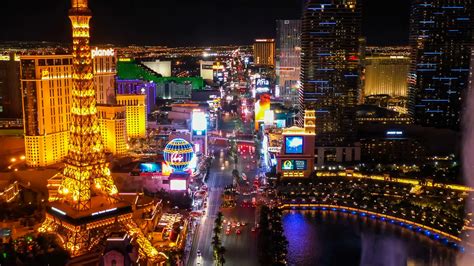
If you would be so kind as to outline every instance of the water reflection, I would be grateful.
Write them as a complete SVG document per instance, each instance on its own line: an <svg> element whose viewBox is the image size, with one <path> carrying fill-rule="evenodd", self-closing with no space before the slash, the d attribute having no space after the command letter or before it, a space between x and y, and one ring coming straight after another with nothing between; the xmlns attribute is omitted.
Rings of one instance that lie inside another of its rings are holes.
<svg viewBox="0 0 474 266"><path fill-rule="evenodd" d="M289 243L288 265L362 265L366 266L431 265L455 265L456 256L458 252L445 246L439 242L401 227L365 217L361 217L347 214L332 212L298 211L288 211L283 218L283 224Z"/></svg>

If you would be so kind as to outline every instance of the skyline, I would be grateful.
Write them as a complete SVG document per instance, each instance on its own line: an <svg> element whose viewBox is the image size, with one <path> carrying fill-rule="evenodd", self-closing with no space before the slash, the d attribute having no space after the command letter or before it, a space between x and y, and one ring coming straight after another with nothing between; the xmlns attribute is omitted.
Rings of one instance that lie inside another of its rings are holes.
<svg viewBox="0 0 474 266"><path fill-rule="evenodd" d="M136 1L124 0L117 0L112 7L107 1L91 1L91 6L97 15L91 20L92 44L141 45L160 45L172 47L187 46L229 45L233 44L242 45L251 44L254 38L275 38L276 20L281 19L296 19L301 18L303 0L280 1L262 0L256 1L242 0L228 8L216 0L209 0L199 1L199 5L192 1L184 1L188 8L184 9L176 2L156 2L141 0ZM0 37L0 42L15 41L44 41L69 43L70 28L64 20L68 7L68 1L55 0L46 2L28 1L19 2L8 0L4 4L5 10L9 10L0 20L3 25L7 25ZM367 45L408 45L409 6L410 0L405 0L387 3L374 0L363 0L362 33L367 39ZM34 31L25 31L25 25L35 25ZM10 23L20 18L23 23Z"/></svg>

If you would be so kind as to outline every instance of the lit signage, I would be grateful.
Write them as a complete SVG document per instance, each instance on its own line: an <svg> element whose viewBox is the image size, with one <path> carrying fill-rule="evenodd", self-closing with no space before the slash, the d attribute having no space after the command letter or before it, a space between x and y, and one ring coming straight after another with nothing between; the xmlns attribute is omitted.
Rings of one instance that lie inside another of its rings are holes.
<svg viewBox="0 0 474 266"><path fill-rule="evenodd" d="M280 153L281 149L281 147L268 147L268 152L273 153Z"/></svg>
<svg viewBox="0 0 474 266"><path fill-rule="evenodd" d="M106 213L112 212L118 209L116 208L110 208L112 209L108 209L97 212L92 213L92 216L94 216Z"/></svg>
<svg viewBox="0 0 474 266"><path fill-rule="evenodd" d="M264 114L264 124L267 125L273 125L274 123L274 111L270 110L266 110Z"/></svg>
<svg viewBox="0 0 474 266"><path fill-rule="evenodd" d="M171 180L170 181L170 190L175 191L181 191L186 190L187 186L187 183L185 179L173 179Z"/></svg>
<svg viewBox="0 0 474 266"><path fill-rule="evenodd" d="M401 136L403 135L403 131L387 131L386 134L388 136Z"/></svg>
<svg viewBox="0 0 474 266"><path fill-rule="evenodd" d="M141 172L160 172L161 170L161 166L155 163L141 163L139 166Z"/></svg>
<svg viewBox="0 0 474 266"><path fill-rule="evenodd" d="M115 56L115 52L114 49L110 48L111 49L99 49L96 47L95 49L91 50L92 56L92 58L97 57L114 56Z"/></svg>
<svg viewBox="0 0 474 266"><path fill-rule="evenodd" d="M257 94L266 93L270 91L270 83L268 79L261 78L257 78L255 81L255 85L256 91Z"/></svg>
<svg viewBox="0 0 474 266"><path fill-rule="evenodd" d="M282 162L282 170L306 170L307 168L307 161L305 160L285 160L283 161Z"/></svg>
<svg viewBox="0 0 474 266"><path fill-rule="evenodd" d="M66 215L66 212L63 211L54 207L51 207L52 210L60 214L65 215Z"/></svg>
<svg viewBox="0 0 474 266"><path fill-rule="evenodd" d="M173 163L182 162L183 160L184 159L182 154L174 153L172 154L171 155L171 162Z"/></svg>
<svg viewBox="0 0 474 266"><path fill-rule="evenodd" d="M166 162L162 162L162 175L164 176L168 176L172 173L172 169Z"/></svg>
<svg viewBox="0 0 474 266"><path fill-rule="evenodd" d="M45 69L41 71L42 78L45 79L43 78L48 78L49 74L49 71L46 69Z"/></svg>
<svg viewBox="0 0 474 266"><path fill-rule="evenodd" d="M207 126L207 120L206 115L204 112L200 111L193 111L192 118L192 129L193 135L201 136L206 134Z"/></svg>
<svg viewBox="0 0 474 266"><path fill-rule="evenodd" d="M301 136L289 136L285 137L285 150L286 154L302 154L303 152L303 137Z"/></svg>
<svg viewBox="0 0 474 266"><path fill-rule="evenodd" d="M265 112L268 110L270 110L270 95L266 94L262 94L264 95L260 95L260 99L255 103L255 120L256 122L260 121L264 121L265 116Z"/></svg>

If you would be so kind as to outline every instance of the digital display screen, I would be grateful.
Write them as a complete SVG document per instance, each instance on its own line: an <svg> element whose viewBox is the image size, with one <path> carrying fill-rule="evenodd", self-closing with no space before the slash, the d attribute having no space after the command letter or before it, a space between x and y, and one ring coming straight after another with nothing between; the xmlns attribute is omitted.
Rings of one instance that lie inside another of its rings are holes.
<svg viewBox="0 0 474 266"><path fill-rule="evenodd" d="M303 137L301 136L288 136L286 137L285 138L285 150L286 154L303 154Z"/></svg>
<svg viewBox="0 0 474 266"><path fill-rule="evenodd" d="M307 168L307 161L305 160L285 160L283 161L282 162L282 170L306 170Z"/></svg>
<svg viewBox="0 0 474 266"><path fill-rule="evenodd" d="M161 165L156 163L140 163L139 168L141 172L161 172Z"/></svg>
<svg viewBox="0 0 474 266"><path fill-rule="evenodd" d="M255 85L256 91L257 94L266 93L268 93L270 90L270 83L268 79L261 78L257 78L255 81Z"/></svg>
<svg viewBox="0 0 474 266"><path fill-rule="evenodd" d="M182 179L173 179L171 180L170 181L170 190L175 191L183 191L187 189L187 184L186 180Z"/></svg>
<svg viewBox="0 0 474 266"><path fill-rule="evenodd" d="M205 135L205 133L207 129L207 118L205 113L200 111L194 111L192 115L192 126L193 134L198 136Z"/></svg>

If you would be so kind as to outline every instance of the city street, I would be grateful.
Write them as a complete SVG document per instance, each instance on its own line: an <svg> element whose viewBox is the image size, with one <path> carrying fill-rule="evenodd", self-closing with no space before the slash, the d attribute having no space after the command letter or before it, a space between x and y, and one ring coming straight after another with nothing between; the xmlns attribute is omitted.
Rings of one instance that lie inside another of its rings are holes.
<svg viewBox="0 0 474 266"><path fill-rule="evenodd" d="M187 265L213 265L213 255L212 238L214 225L214 221L219 210L222 202L221 196L225 187L232 184L232 171L234 168L234 163L230 161L225 152L224 147L210 146L210 149L216 151L216 156L211 166L209 177L206 183L209 189L208 204L205 215L201 219L200 224L194 237L190 256ZM226 226L223 226L223 231L221 237L222 244L227 249L224 257L226 261L225 265L257 265L257 251L256 232L251 232L252 226L255 226L255 208L251 207L241 207L241 203L243 199L251 201L252 195L242 196L237 196L237 201L238 207L223 209L224 219L247 223L247 226L242 227L241 234L237 236L235 227L230 235L224 235ZM251 185L257 172L255 159L248 154L240 156L236 168L240 174L245 173ZM222 129L231 129L233 121L230 119L226 119L222 125ZM202 257L197 259L197 250L201 251Z"/></svg>

